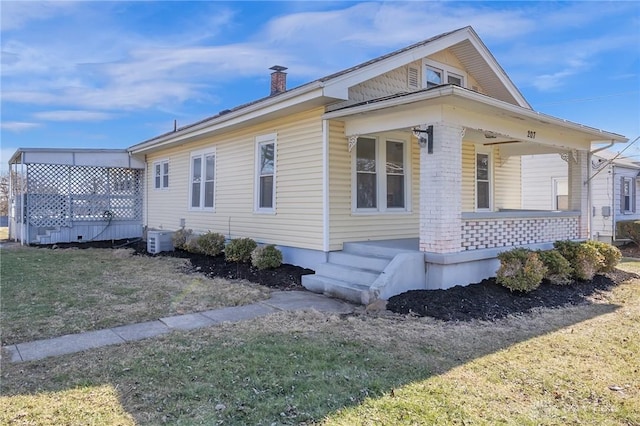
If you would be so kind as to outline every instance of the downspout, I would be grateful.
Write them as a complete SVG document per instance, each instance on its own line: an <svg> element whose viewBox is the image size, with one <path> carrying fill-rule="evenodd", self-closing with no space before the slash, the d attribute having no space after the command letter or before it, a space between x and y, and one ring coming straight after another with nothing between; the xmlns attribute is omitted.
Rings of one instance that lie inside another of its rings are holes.
<svg viewBox="0 0 640 426"><path fill-rule="evenodd" d="M322 172L323 176L322 193L322 219L323 223L322 230L322 242L323 252L325 253L325 257L328 257L329 247L329 166L329 128L327 120L323 118L322 123Z"/></svg>

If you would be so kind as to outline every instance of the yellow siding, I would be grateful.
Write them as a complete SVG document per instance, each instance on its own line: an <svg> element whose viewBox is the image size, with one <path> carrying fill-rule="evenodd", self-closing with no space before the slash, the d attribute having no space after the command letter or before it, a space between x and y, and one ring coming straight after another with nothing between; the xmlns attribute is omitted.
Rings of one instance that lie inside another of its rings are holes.
<svg viewBox="0 0 640 426"><path fill-rule="evenodd" d="M406 139L411 150L411 211L404 213L361 214L352 212L352 198L351 188L352 170L351 159L352 153L348 153L348 142L345 136L344 123L332 120L329 124L329 137L330 141L329 150L330 164L329 168L330 218L330 250L341 250L343 242L354 241L377 240L400 238L418 238L419 218L419 149L415 141L408 132L402 134L402 139Z"/></svg>
<svg viewBox="0 0 640 426"><path fill-rule="evenodd" d="M180 218L185 218L186 226L199 234L208 230L222 233L233 238L250 237L262 242L322 250L322 137L321 116L323 109L319 108L230 133L204 138L199 141L168 149L148 156L147 163L150 168L154 161L168 159L170 163L169 190L153 190L153 173L147 173L147 183L148 203L145 223L151 228L175 230L180 227ZM255 136L277 133L276 170L276 214L266 214L254 213ZM189 191L190 152L212 147L216 150L215 211L193 211L188 209Z"/></svg>
<svg viewBox="0 0 640 426"><path fill-rule="evenodd" d="M502 159L499 149L495 149L493 157L494 161L494 205L496 210L501 209L521 209L521 156L514 156Z"/></svg>
<svg viewBox="0 0 640 426"><path fill-rule="evenodd" d="M463 142L462 147L462 212L473 212L475 209L475 146L472 144Z"/></svg>

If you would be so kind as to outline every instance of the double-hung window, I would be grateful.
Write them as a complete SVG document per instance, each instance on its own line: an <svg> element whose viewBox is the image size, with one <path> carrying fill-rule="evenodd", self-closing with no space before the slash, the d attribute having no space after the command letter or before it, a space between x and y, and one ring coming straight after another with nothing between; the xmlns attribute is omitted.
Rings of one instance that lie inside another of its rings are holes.
<svg viewBox="0 0 640 426"><path fill-rule="evenodd" d="M483 152L476 152L476 210L489 210L491 206L491 154Z"/></svg>
<svg viewBox="0 0 640 426"><path fill-rule="evenodd" d="M635 212L635 190L634 179L627 177L622 177L621 182L621 213L631 213Z"/></svg>
<svg viewBox="0 0 640 426"><path fill-rule="evenodd" d="M153 162L154 178L154 189L167 189L169 186L169 160L161 160L163 161Z"/></svg>
<svg viewBox="0 0 640 426"><path fill-rule="evenodd" d="M359 137L356 146L354 159L355 163L354 167L355 171L354 184L355 189L353 202L355 211L366 212L395 211L409 211L408 198L408 146L403 140L379 139L371 137Z"/></svg>
<svg viewBox="0 0 640 426"><path fill-rule="evenodd" d="M443 79L444 71L431 66L426 66L425 70L426 78L426 88L431 88L443 84Z"/></svg>
<svg viewBox="0 0 640 426"><path fill-rule="evenodd" d="M190 208L194 210L214 210L215 188L215 150L193 152L191 156L190 195Z"/></svg>
<svg viewBox="0 0 640 426"><path fill-rule="evenodd" d="M276 134L258 136L256 139L256 162L255 185L255 211L260 212L271 213L275 212L276 188L275 175L276 177Z"/></svg>

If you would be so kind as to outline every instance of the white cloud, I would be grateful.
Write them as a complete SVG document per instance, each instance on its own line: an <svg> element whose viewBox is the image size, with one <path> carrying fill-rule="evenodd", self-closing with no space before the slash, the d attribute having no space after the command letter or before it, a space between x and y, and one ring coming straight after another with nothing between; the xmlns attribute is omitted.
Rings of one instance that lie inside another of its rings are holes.
<svg viewBox="0 0 640 426"><path fill-rule="evenodd" d="M33 21L40 21L71 13L73 9L77 6L78 2L58 1L39 2L31 1L4 1L2 4L2 12L0 20L3 32L22 28L27 24Z"/></svg>
<svg viewBox="0 0 640 426"><path fill-rule="evenodd" d="M20 122L12 121L10 122L4 122L0 123L0 128L8 131L15 132L21 132L35 128L42 126L38 123L28 122Z"/></svg>
<svg viewBox="0 0 640 426"><path fill-rule="evenodd" d="M58 110L56 111L48 111L36 113L35 112L34 117L41 120L52 121L103 121L114 117L116 115L107 113L94 111L66 110Z"/></svg>

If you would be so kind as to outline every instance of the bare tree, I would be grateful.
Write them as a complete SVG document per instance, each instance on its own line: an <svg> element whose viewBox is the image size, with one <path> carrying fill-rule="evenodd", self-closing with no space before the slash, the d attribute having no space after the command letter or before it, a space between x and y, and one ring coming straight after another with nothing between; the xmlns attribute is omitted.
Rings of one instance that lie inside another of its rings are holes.
<svg viewBox="0 0 640 426"><path fill-rule="evenodd" d="M0 216L4 216L8 215L9 186L9 182L10 176L8 172L4 172L0 174Z"/></svg>

